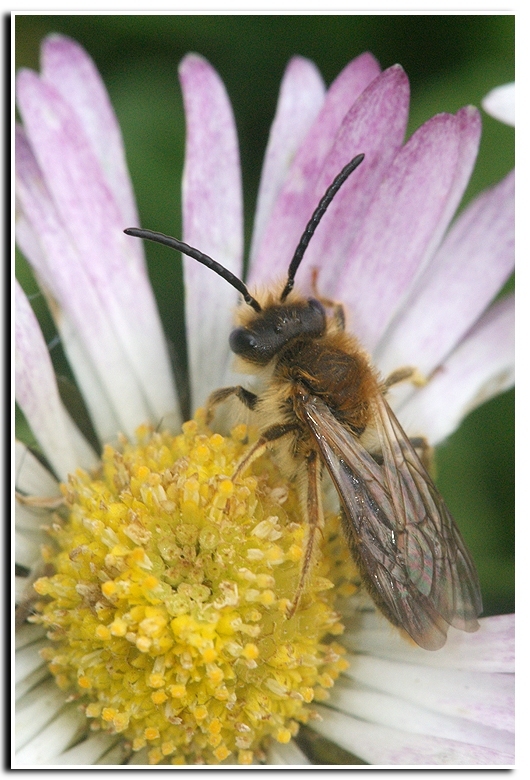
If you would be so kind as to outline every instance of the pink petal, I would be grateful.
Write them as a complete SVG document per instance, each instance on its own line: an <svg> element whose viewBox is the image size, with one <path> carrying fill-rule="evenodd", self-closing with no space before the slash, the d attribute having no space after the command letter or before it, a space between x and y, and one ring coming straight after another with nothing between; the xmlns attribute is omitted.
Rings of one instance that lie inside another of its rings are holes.
<svg viewBox="0 0 530 780"><path fill-rule="evenodd" d="M467 414L490 398L511 387L514 382L514 298L510 294L491 307L443 364L426 386L418 390L399 410L399 418L409 435L416 435L421 431L434 446L454 431Z"/></svg>
<svg viewBox="0 0 530 780"><path fill-rule="evenodd" d="M120 427L117 417L114 412L90 357L81 340L83 332L77 331L66 311L62 311L61 316L56 316L60 311L53 302L50 291L46 290L44 280L46 276L47 261L34 231L21 208L16 219L16 243L34 270L41 275L41 290L50 297L50 308L60 338L61 344L85 401L92 423L100 441L111 441ZM89 331L89 338L95 335L92 322L84 322ZM105 337L105 343L100 345L96 344L96 348L109 348L109 340ZM56 278L52 283L57 298L59 286Z"/></svg>
<svg viewBox="0 0 530 780"><path fill-rule="evenodd" d="M181 63L179 71L184 100L187 127L185 168L183 179L183 229L184 241L206 253L241 278L243 242L241 177L236 130L230 103L223 84L218 75L206 61L197 55L188 55ZM210 392L222 384L229 357L228 337L232 326L231 311L238 298L237 292L210 270L189 258L184 258L185 300L192 406L202 405Z"/></svg>
<svg viewBox="0 0 530 780"><path fill-rule="evenodd" d="M92 282L75 246L61 223L34 157L21 128L16 127L16 162L17 192L26 220L18 223L17 239L36 273L42 287L49 297L52 311L65 342L65 346L96 426L102 440L112 441L119 429L131 436L138 425L148 419L149 411L136 378L99 295L99 289ZM31 231L23 230L31 223ZM87 380L88 386L82 384Z"/></svg>
<svg viewBox="0 0 530 780"><path fill-rule="evenodd" d="M466 744L462 742L407 732L370 723L335 712L317 705L315 709L323 717L321 722L311 722L311 728L350 752L375 766L473 766L502 766L513 764L514 758L513 753L503 753L487 747Z"/></svg>
<svg viewBox="0 0 530 780"><path fill-rule="evenodd" d="M306 225L323 193L317 187L323 163L332 146L343 119L355 101L368 85L380 72L380 67L372 55L365 53L348 64L330 87L324 104L309 133L300 147L272 211L259 248L254 256L249 278L253 286L268 283L280 274L286 275L288 265Z"/></svg>
<svg viewBox="0 0 530 780"><path fill-rule="evenodd" d="M380 370L386 375L399 366L414 365L426 376L441 363L482 313L511 273L514 261L514 176L512 172L501 182L475 199L455 222L429 266L409 293L406 305L393 323L374 357Z"/></svg>
<svg viewBox="0 0 530 780"><path fill-rule="evenodd" d="M301 57L294 57L288 64L282 82L275 116L271 128L260 181L250 255L250 263L257 252L268 220L292 160L314 121L321 107L325 97L325 85L317 68L312 62Z"/></svg>
<svg viewBox="0 0 530 780"><path fill-rule="evenodd" d="M125 158L125 153L120 129L106 90L98 71L93 61L79 44L66 36L54 34L45 39L42 48L42 76L45 81L53 86L71 107L82 125L87 138L99 160L120 211L123 226L136 225L139 221L133 192ZM143 265L143 251L141 242L136 241L131 247L129 255Z"/></svg>
<svg viewBox="0 0 530 780"><path fill-rule="evenodd" d="M341 269L348 255L348 249L358 234L369 206L398 150L402 145L408 118L409 96L409 85L406 73L397 65L385 71L370 83L348 113L342 123L332 148L324 162L317 188L321 196L338 173L359 152L365 153L365 159L340 189L311 240L297 278L297 285L311 291L311 275L314 268L319 268L318 289L321 294L340 295L342 287L337 287L337 279L341 279Z"/></svg>
<svg viewBox="0 0 530 780"><path fill-rule="evenodd" d="M79 466L89 468L95 465L96 457L72 421L65 409L59 396L52 364L36 318L20 286L15 283L15 363L16 399L45 455L59 478L63 480Z"/></svg>
<svg viewBox="0 0 530 780"><path fill-rule="evenodd" d="M143 266L131 261L128 247L133 240L123 234L123 218L97 158L77 117L55 88L29 71L20 71L17 81L17 98L26 131L51 197L75 248L90 286L101 302L118 340L149 406L153 420L156 424L167 415L174 414L177 405L166 348L150 283ZM136 423L145 422L150 416L143 415ZM41 230L36 230L42 242L44 238ZM60 299L59 303L65 307L65 301Z"/></svg>
<svg viewBox="0 0 530 780"><path fill-rule="evenodd" d="M333 295L344 303L350 316L350 326L368 350L373 351L419 269L425 265L436 249L459 202L474 164L480 133L480 118L475 108L462 109L456 116L442 114L434 117L419 128L397 155L365 219L360 233L350 250L350 258L337 282Z"/></svg>

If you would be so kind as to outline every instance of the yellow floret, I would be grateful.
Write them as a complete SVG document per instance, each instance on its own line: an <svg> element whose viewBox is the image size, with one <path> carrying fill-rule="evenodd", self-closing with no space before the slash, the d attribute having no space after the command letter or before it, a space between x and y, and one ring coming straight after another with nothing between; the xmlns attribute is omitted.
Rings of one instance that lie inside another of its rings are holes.
<svg viewBox="0 0 530 780"><path fill-rule="evenodd" d="M71 476L64 491L67 508L63 524L55 523L51 532L57 551L50 545L46 554L56 573L36 581L35 590L43 597L37 619L46 629L55 649L45 648L42 654L59 686L78 700L93 728L120 734L133 751L146 749L150 764L215 764L232 761L244 765L260 760L270 738L286 744L311 717L310 701L323 699L346 663L340 647L328 639L344 630L335 611L332 571L339 572L341 590L354 576L345 544L333 544L338 551L331 563L325 557L327 527L316 541L322 548L315 558L296 615L286 617L299 580L305 530L296 492L280 476L272 461L264 456L243 476L231 479L251 434L244 425L235 427L229 439L206 429L203 412L183 426L181 436L155 432L143 425L133 443L121 437L119 450L105 445L100 472L94 477L81 471ZM331 517L329 537L337 538L339 521Z"/></svg>

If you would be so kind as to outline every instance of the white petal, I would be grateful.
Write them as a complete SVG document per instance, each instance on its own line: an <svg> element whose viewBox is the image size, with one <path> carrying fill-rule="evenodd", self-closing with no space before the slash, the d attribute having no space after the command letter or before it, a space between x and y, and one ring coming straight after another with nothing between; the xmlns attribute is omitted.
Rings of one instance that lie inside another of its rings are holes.
<svg viewBox="0 0 530 780"><path fill-rule="evenodd" d="M400 697L387 694L341 678L335 685L331 692L331 697L328 704L332 708L366 721L412 733L434 736L480 746L489 747L503 753L514 752L514 736L513 731L499 729L491 725L473 722L458 716L450 716L431 709L427 704L413 703Z"/></svg>
<svg viewBox="0 0 530 780"><path fill-rule="evenodd" d="M515 126L515 83L513 82L495 88L488 93L482 102L482 106L486 112L495 118L509 125Z"/></svg>
<svg viewBox="0 0 530 780"><path fill-rule="evenodd" d="M16 683L14 695L14 701L17 702L30 691L35 689L43 682L50 677L50 673L44 661L40 666L17 683Z"/></svg>
<svg viewBox="0 0 530 780"><path fill-rule="evenodd" d="M267 765L294 765L301 766L310 764L311 763L292 739L288 744L281 744L275 741L271 745L267 754Z"/></svg>
<svg viewBox="0 0 530 780"><path fill-rule="evenodd" d="M344 675L362 685L393 696L402 701L407 701L432 712L485 725L496 729L514 731L514 675L434 668L360 655L351 655L346 658L351 665ZM457 734L445 735L455 739L459 738ZM436 734L435 730L421 732Z"/></svg>
<svg viewBox="0 0 530 780"><path fill-rule="evenodd" d="M44 637L45 631L40 625L24 624L15 632L15 649L17 650L28 645L30 645L38 641Z"/></svg>
<svg viewBox="0 0 530 780"><path fill-rule="evenodd" d="M49 510L43 509L36 507L28 506L20 502L18 498L15 498L15 529L21 531L38 532L42 526L49 523Z"/></svg>
<svg viewBox="0 0 530 780"><path fill-rule="evenodd" d="M366 610L347 620L348 629L341 641L350 650L361 653L367 653L380 658L385 658L417 665L425 665L434 667L496 673L514 673L514 615L502 615L479 619L480 628L477 632L469 633L450 628L446 644L442 649L435 652L427 651L402 638L398 631L384 618L378 612Z"/></svg>
<svg viewBox="0 0 530 780"><path fill-rule="evenodd" d="M409 435L425 435L434 446L457 428L463 418L472 410L490 398L510 388L514 382L514 297L509 295L499 301L483 316L457 348L435 374L431 381L424 387L416 391L399 410L400 421Z"/></svg>
<svg viewBox="0 0 530 780"><path fill-rule="evenodd" d="M120 740L106 753L94 762L98 765L118 766L125 763L125 746L122 740Z"/></svg>
<svg viewBox="0 0 530 780"><path fill-rule="evenodd" d="M15 559L16 563L31 570L40 563L42 562L41 550L41 546L47 539L46 535L42 532L35 531L29 532L25 532L17 529L14 534L15 538Z"/></svg>
<svg viewBox="0 0 530 780"><path fill-rule="evenodd" d="M144 766L148 765L149 761L148 756L148 748L144 748L138 751L134 752L127 761L127 765L139 765Z"/></svg>
<svg viewBox="0 0 530 780"><path fill-rule="evenodd" d="M54 765L54 758L58 757L83 731L86 727L86 717L74 707L70 706L65 708L63 712L41 731L15 754L15 767L19 768L26 767L39 768L44 765Z"/></svg>
<svg viewBox="0 0 530 780"><path fill-rule="evenodd" d="M61 496L58 483L51 473L39 462L26 445L17 440L15 443L15 480L17 489L29 496L48 497Z"/></svg>
<svg viewBox="0 0 530 780"><path fill-rule="evenodd" d="M15 575L14 579L13 588L13 593L15 601L15 604L19 604L25 596L27 588L27 578L25 577Z"/></svg>
<svg viewBox="0 0 530 780"><path fill-rule="evenodd" d="M49 678L34 691L30 692L18 702L15 717L15 750L19 750L43 729L48 723L54 719L65 704L65 693L59 689L54 680Z"/></svg>
<svg viewBox="0 0 530 780"><path fill-rule="evenodd" d="M514 759L513 754L502 753L488 748L430 736L418 735L362 721L317 705L316 710L322 717L322 722L311 722L311 728L374 766L411 766L424 765L428 766L511 765Z"/></svg>
<svg viewBox="0 0 530 780"><path fill-rule="evenodd" d="M18 282L15 286L15 349L16 371L16 399L45 455L56 472L58 477L63 480L79 466L87 468L93 467L97 461L95 455L71 420L60 399L50 358L36 318Z"/></svg>
<svg viewBox="0 0 530 780"><path fill-rule="evenodd" d="M15 658L15 669L14 667L15 682L17 683L34 672L37 669L45 664L39 654L40 650L49 645L49 640L42 638L30 645L27 645L16 651Z"/></svg>
<svg viewBox="0 0 530 780"><path fill-rule="evenodd" d="M84 741L54 757L51 763L58 766L70 765L76 768L84 766L91 766L95 764L109 764L120 765L123 761L125 757L125 741L119 736L112 736L104 734L89 735ZM111 753L114 760L110 761ZM48 765L45 761L44 766Z"/></svg>

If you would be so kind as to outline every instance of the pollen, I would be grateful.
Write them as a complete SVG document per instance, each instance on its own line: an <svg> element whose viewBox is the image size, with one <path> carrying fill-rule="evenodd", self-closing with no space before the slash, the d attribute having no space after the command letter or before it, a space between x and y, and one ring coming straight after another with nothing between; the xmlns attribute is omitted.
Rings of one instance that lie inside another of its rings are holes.
<svg viewBox="0 0 530 780"><path fill-rule="evenodd" d="M237 426L227 438L206 428L201 412L175 436L141 427L134 441L122 439L118 448L105 447L98 473L75 472L63 488L66 504L49 530L52 540L45 553L55 573L34 583L40 598L34 620L46 627L52 645L41 652L61 688L77 701L94 729L121 736L132 751L143 750L151 765L258 764L271 740L286 744L297 732L298 726L315 716L310 703L324 699L346 664L343 648L332 639L343 631L334 600L357 579L344 544L337 544L341 521L334 515L327 517L304 592L294 616L289 615L289 604L298 584L306 526L296 492L265 454L237 479L232 478L253 434L246 426Z"/></svg>

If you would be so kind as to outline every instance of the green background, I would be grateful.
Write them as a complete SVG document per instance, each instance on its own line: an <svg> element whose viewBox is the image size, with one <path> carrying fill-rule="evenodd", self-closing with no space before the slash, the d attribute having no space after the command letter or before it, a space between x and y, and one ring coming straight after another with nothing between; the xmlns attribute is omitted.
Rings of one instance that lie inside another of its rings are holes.
<svg viewBox="0 0 530 780"><path fill-rule="evenodd" d="M38 69L39 43L49 32L61 32L76 38L95 60L107 87L120 122L143 225L173 235L180 236L180 182L184 150L184 120L176 73L178 62L190 50L204 55L221 74L233 104L239 134L245 193L246 239L248 244L262 160L283 71L291 55L300 54L315 61L328 84L350 59L369 49L385 68L399 61L411 80L411 109L409 134L437 111L454 111L468 103L477 105L492 87L514 79L514 17L481 15L332 15L328 16L228 15L95 15L55 16L19 15L14 18L16 66ZM474 411L437 453L437 482L475 557L483 590L486 615L514 611L514 394L510 391ZM146 245L149 269L168 339L181 348L183 331L181 270L178 256L153 244ZM514 165L514 130L483 114L483 137L477 165L464 201L505 175ZM54 330L40 295L31 298L49 343L53 343ZM30 294L38 290L23 260L17 257L17 274ZM70 377L58 344L50 350L59 375ZM19 434L31 441L19 414ZM70 400L73 396L69 381L61 383Z"/></svg>

